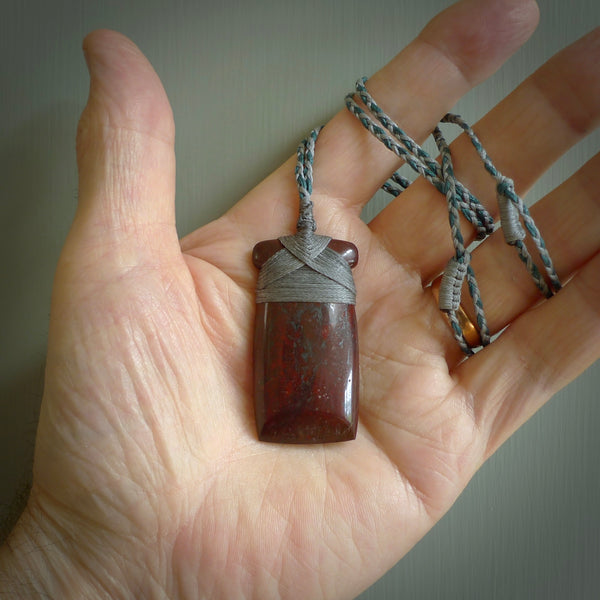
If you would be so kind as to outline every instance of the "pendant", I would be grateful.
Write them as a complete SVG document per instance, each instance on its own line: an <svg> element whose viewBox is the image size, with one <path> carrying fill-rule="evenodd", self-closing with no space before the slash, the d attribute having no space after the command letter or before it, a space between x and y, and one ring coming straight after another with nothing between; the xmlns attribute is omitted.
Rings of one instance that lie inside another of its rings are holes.
<svg viewBox="0 0 600 600"><path fill-rule="evenodd" d="M326 443L355 439L358 419L359 368L356 313L353 299L342 301L328 290L331 282L321 269L320 259L337 261L348 274L353 289L350 269L358 263L358 250L352 243L314 235L310 239L310 247L316 249L307 258L291 243L299 235L259 242L253 249L253 263L259 269L267 271L280 252L293 254L286 284L280 284L276 302L257 294L254 342L254 393L256 421L259 439L266 442L285 443ZM308 286L317 301L307 301L299 291ZM307 262L299 265L292 262L297 255ZM286 278L274 274L274 285ZM307 283L307 269L312 279Z"/></svg>

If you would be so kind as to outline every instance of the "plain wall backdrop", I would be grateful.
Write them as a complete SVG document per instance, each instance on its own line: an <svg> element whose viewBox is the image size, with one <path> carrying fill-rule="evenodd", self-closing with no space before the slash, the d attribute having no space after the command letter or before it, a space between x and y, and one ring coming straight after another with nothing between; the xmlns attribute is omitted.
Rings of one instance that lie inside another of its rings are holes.
<svg viewBox="0 0 600 600"><path fill-rule="evenodd" d="M4 0L0 30L0 181L2 234L0 238L0 457L0 519L4 520L16 493L27 484L41 394L53 270L75 209L77 189L74 139L77 121L87 96L88 78L80 48L83 35L98 27L114 28L131 37L148 57L162 79L174 109L176 129L178 231L183 235L222 213L292 153L304 135L343 106L343 98L359 76L371 74L409 42L434 14L451 3L447 0L262 0L258 1L154 0ZM362 595L361 600L389 599L500 600L596 599L600 597L600 363L555 397L482 468L448 514L407 557ZM600 23L599 0L540 0L541 23L531 40L497 74L461 100L455 110L473 123L551 55ZM546 174L526 198L531 203L564 180L600 148L598 132L574 148ZM367 219L383 204L379 195L364 212Z"/></svg>

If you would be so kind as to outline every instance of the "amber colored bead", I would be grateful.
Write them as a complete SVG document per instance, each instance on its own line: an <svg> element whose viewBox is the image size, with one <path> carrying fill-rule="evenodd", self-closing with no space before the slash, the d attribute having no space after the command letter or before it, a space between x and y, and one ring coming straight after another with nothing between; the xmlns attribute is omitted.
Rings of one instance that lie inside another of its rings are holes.
<svg viewBox="0 0 600 600"><path fill-rule="evenodd" d="M357 326L354 305L333 303L293 302L257 303L254 344L254 374L255 412L259 439L263 441L285 443L321 443L355 439L358 417L358 388L359 384ZM278 239L258 243L253 252L253 262L259 269L267 258L282 247ZM328 246L338 252L354 267L358 259L358 252L353 244L339 240L332 240Z"/></svg>

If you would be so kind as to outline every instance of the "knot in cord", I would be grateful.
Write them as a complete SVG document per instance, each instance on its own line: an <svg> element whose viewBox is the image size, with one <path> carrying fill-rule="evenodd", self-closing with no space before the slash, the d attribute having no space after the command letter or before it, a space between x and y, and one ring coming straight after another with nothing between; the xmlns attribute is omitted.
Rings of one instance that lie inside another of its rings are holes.
<svg viewBox="0 0 600 600"><path fill-rule="evenodd" d="M292 236L284 236L278 239L283 247L268 259L260 269L257 283L256 302L306 302L356 304L356 291L350 266L342 256L327 246L332 238L315 234L316 226L313 214L311 197L313 177L312 169L315 143L321 128L316 128L298 147L298 160L295 173L298 187L300 207L296 234Z"/></svg>
<svg viewBox="0 0 600 600"><path fill-rule="evenodd" d="M500 221L506 243L513 245L526 238L526 233L520 222L520 213L513 200L516 194L513 180L503 175L499 175L497 186L497 198L499 209Z"/></svg>
<svg viewBox="0 0 600 600"><path fill-rule="evenodd" d="M446 312L451 311L456 311L460 307L462 286L470 263L470 254L466 251L460 258L452 257L448 262L441 279L439 294L439 309Z"/></svg>
<svg viewBox="0 0 600 600"><path fill-rule="evenodd" d="M322 128L322 126L311 131L310 135L306 139L302 141L297 150L297 164L295 170L295 174L299 195L299 217L297 223L297 233L309 231L316 232L316 225L313 214L313 204L311 200L313 177L312 167L314 160L314 151L316 140Z"/></svg>
<svg viewBox="0 0 600 600"><path fill-rule="evenodd" d="M456 339L466 354L472 354L472 350L465 339L458 321L456 313L460 306L462 284L466 277L468 290L472 300L483 346L490 344L490 336L476 279L464 244L459 217L459 210L475 228L478 239L483 239L494 232L494 220L478 200L454 175L450 148L439 128L433 129L433 135L441 155L441 165L403 131L375 102L365 86L367 78L363 77L356 82L355 91L346 96L346 106L364 127L415 171L433 184L447 199L451 232L455 255L448 263L440 285L440 309L448 313ZM506 242L515 247L536 285L546 297L561 288L561 284L543 240L526 206L516 192L513 181L501 174L492 162L474 131L460 116L447 113L440 122L458 125L469 138L488 172L496 181L496 190L501 224ZM409 186L410 182L396 171L382 188L396 197ZM523 241L528 232L531 236L553 289L551 289L537 267ZM361 100L360 106L355 99L355 94ZM526 228L521 224L521 217Z"/></svg>

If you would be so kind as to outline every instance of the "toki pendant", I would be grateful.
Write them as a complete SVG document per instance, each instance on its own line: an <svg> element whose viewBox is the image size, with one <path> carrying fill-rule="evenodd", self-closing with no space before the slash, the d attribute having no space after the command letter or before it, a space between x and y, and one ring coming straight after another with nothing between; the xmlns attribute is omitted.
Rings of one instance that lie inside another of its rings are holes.
<svg viewBox="0 0 600 600"><path fill-rule="evenodd" d="M292 293L289 301L257 301L254 340L254 392L256 421L259 440L267 442L305 444L337 442L355 439L358 417L359 369L356 314L354 303L295 301ZM358 263L358 249L350 242L315 236L335 259L344 263L344 268L348 271ZM253 263L260 270L279 252L285 251L282 240L274 239L258 243L253 249ZM327 299L327 294L320 296Z"/></svg>

